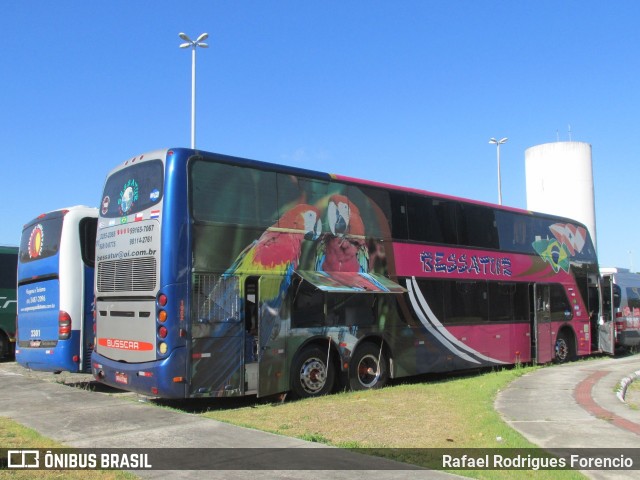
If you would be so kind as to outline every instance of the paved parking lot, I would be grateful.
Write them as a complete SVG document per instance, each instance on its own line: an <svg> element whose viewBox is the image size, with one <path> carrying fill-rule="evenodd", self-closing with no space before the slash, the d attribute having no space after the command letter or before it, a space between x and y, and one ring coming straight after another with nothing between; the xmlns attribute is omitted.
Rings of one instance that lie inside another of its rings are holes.
<svg viewBox="0 0 640 480"><path fill-rule="evenodd" d="M260 478L278 478L315 479L321 476L342 479L360 479L364 474L373 479L400 479L453 478L442 472L411 470L390 470L389 462L373 457L323 458L323 446L300 440L229 425L195 415L156 407L140 401L138 395L109 388L93 382L91 376L65 373L59 375L28 371L13 362L0 363L0 416L8 417L66 445L86 448L232 448L241 452L248 448L316 449L318 462L343 461L344 470L297 470L259 471ZM605 358L577 362L541 369L521 377L498 395L495 406L507 422L533 443L545 449L580 448L640 448L640 409L629 406L639 395L635 389L628 390L626 399L619 387L640 373L640 355L618 358ZM253 479L258 472L226 470L217 472L207 471L207 478ZM635 474L640 478L640 470L630 472L602 471L585 472L596 479L626 479ZM180 470L170 472L174 478L201 478L202 474L196 471ZM145 478L165 478L167 471L135 471Z"/></svg>

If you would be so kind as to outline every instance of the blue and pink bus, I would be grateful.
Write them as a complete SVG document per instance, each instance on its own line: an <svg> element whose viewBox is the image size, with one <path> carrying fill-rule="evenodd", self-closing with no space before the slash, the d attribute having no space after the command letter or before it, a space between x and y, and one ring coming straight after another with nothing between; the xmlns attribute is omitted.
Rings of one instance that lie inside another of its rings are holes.
<svg viewBox="0 0 640 480"><path fill-rule="evenodd" d="M96 249L96 336L91 368L95 377L106 384L151 396L174 398L263 395L290 392L301 398L325 394L337 388L366 389L383 387L389 379L425 373L532 362L566 361L602 348L598 333L600 288L596 253L586 227L573 220L336 175L193 150L179 148L152 152L129 159L109 173L103 191Z"/></svg>
<svg viewBox="0 0 640 480"><path fill-rule="evenodd" d="M21 365L32 370L56 372L89 372L91 353L93 349L93 316L95 248L98 210L90 207L74 206L40 215L24 226L18 256L18 300L16 361Z"/></svg>

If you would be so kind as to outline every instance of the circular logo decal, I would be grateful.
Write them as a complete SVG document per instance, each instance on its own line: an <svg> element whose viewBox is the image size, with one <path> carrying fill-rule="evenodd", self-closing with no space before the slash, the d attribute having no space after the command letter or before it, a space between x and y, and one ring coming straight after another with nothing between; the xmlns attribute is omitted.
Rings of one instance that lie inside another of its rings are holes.
<svg viewBox="0 0 640 480"><path fill-rule="evenodd" d="M118 201L120 208L120 214L127 214L132 208L135 203L138 199L139 189L138 185L136 181L132 179L126 182L123 189L120 193L120 197Z"/></svg>
<svg viewBox="0 0 640 480"><path fill-rule="evenodd" d="M41 255L42 251L43 242L44 234L42 225L40 223L34 227L29 237L28 250L30 258L36 258Z"/></svg>

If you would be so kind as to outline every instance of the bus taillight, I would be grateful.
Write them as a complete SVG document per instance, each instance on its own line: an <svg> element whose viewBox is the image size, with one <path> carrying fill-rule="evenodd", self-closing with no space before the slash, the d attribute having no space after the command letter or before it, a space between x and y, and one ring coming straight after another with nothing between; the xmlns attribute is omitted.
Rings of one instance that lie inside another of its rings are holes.
<svg viewBox="0 0 640 480"><path fill-rule="evenodd" d="M59 334L59 340L66 340L70 338L71 330L71 319L70 315L66 312L61 310L59 313L59 319L58 317L59 326L58 330Z"/></svg>
<svg viewBox="0 0 640 480"><path fill-rule="evenodd" d="M158 304L163 307L166 306L167 302L167 296L164 294L160 294L158 297Z"/></svg>

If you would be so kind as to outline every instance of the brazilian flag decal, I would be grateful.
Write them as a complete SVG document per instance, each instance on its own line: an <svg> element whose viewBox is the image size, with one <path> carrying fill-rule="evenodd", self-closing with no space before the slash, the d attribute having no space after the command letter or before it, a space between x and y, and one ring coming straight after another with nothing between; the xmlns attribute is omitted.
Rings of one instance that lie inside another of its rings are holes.
<svg viewBox="0 0 640 480"><path fill-rule="evenodd" d="M536 240L532 245L535 250L543 260L548 262L556 273L561 269L568 273L570 267L569 256L569 252L565 244L561 244L557 239L545 239L543 240Z"/></svg>

